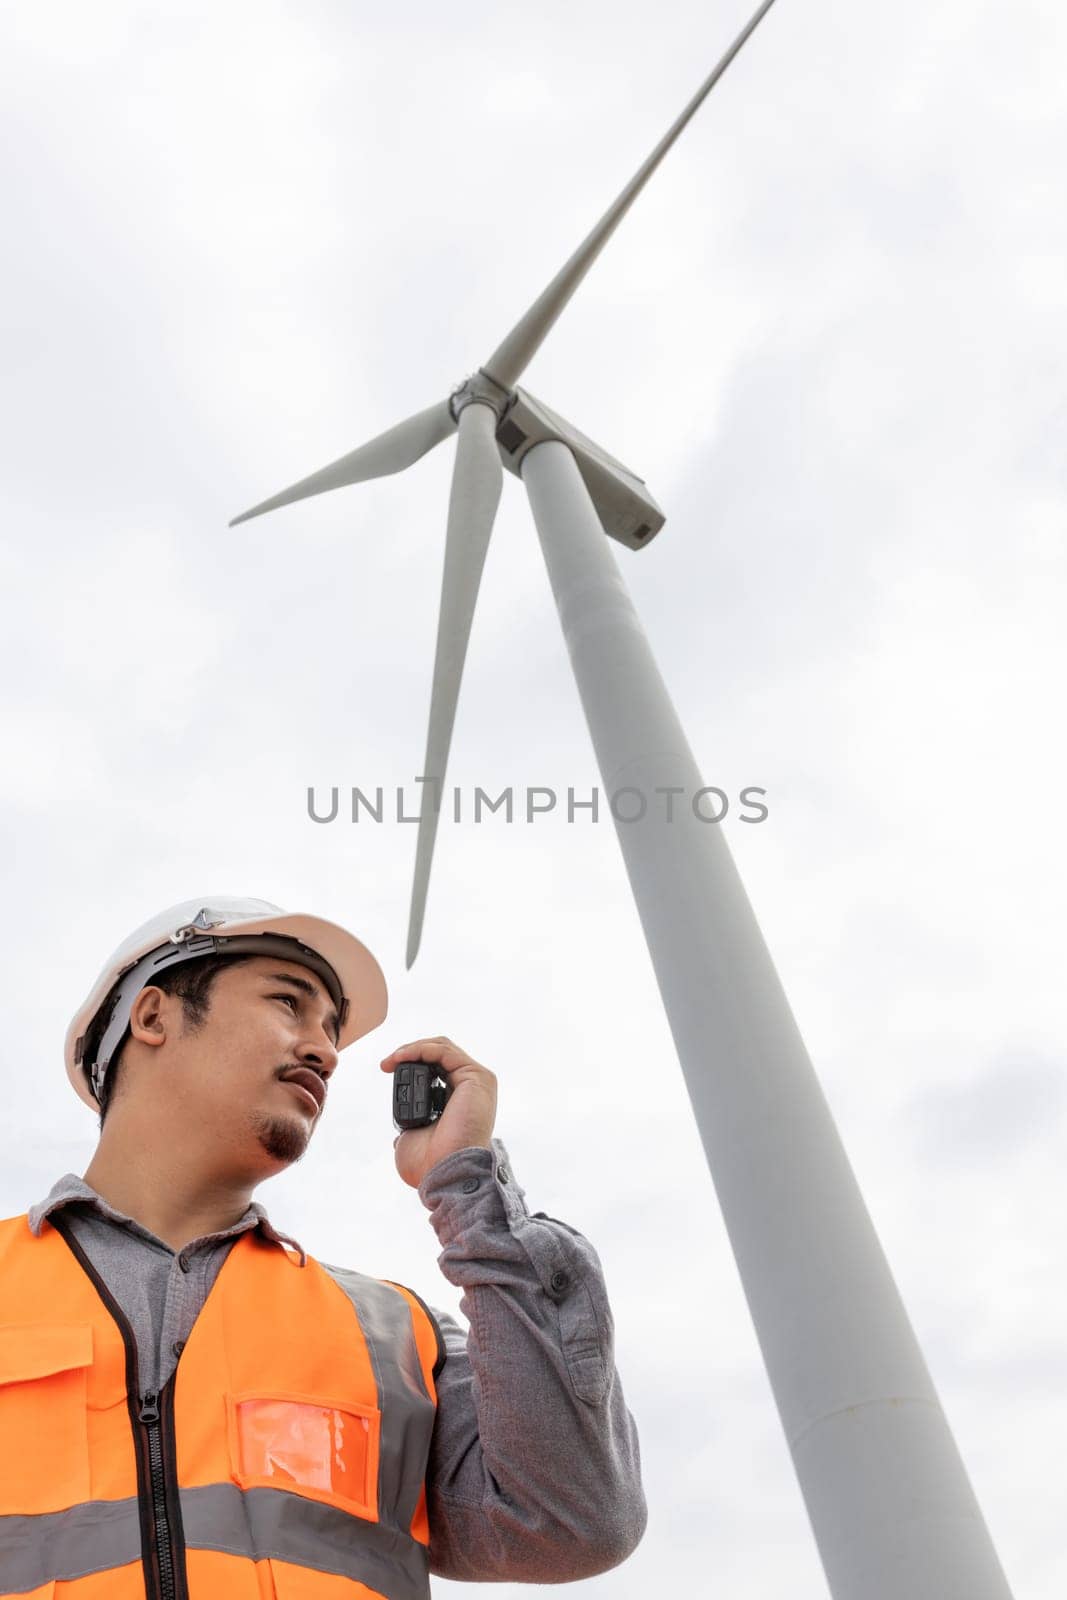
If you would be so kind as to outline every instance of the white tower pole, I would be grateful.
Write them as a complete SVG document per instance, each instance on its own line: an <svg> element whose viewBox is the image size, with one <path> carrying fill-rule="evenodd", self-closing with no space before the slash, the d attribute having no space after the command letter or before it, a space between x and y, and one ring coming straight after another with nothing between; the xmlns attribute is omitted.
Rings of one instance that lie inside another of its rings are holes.
<svg viewBox="0 0 1067 1600"><path fill-rule="evenodd" d="M707 1158L833 1600L1010 1600L1010 1592L959 1454L814 1071L719 826L696 818L691 803L703 783L572 453L552 440L530 449L521 466L604 785L625 817L640 811L634 791L647 800L645 818L615 826ZM668 794L673 787L673 820L666 821Z"/></svg>

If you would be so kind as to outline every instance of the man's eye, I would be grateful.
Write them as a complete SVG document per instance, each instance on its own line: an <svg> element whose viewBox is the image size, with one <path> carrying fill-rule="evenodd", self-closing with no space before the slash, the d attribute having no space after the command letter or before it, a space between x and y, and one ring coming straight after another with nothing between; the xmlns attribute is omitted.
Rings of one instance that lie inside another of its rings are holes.
<svg viewBox="0 0 1067 1600"><path fill-rule="evenodd" d="M288 994L279 994L271 997L285 1002L291 1006L295 1015L297 1009L297 1002L296 997Z"/></svg>

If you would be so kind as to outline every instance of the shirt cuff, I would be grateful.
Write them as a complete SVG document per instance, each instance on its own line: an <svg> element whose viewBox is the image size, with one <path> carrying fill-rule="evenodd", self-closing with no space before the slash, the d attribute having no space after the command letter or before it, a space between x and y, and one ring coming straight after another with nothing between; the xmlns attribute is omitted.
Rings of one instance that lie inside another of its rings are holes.
<svg viewBox="0 0 1067 1600"><path fill-rule="evenodd" d="M442 1244L448 1244L475 1221L488 1223L496 1220L509 1225L529 1216L525 1193L512 1174L510 1157L502 1140L493 1136L490 1147L474 1146L453 1152L430 1169L418 1187L420 1198L431 1214L431 1220Z"/></svg>

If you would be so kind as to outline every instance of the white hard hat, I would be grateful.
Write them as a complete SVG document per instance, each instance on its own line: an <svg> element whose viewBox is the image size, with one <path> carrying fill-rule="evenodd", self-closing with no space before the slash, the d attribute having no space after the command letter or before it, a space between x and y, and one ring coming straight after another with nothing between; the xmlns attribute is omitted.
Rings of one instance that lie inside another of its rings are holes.
<svg viewBox="0 0 1067 1600"><path fill-rule="evenodd" d="M213 954L267 954L306 965L322 979L337 1008L340 1020L338 1048L342 1049L380 1024L387 1013L387 992L384 978L376 959L358 939L334 923L304 914L290 914L264 900L216 896L183 902L152 917L128 937L111 956L88 997L69 1025L64 1046L67 1073L77 1093L92 1109L99 1109L97 1094L113 1055L126 1033L132 1001L158 970ZM93 1063L83 1059L86 1035L109 999L107 1024Z"/></svg>

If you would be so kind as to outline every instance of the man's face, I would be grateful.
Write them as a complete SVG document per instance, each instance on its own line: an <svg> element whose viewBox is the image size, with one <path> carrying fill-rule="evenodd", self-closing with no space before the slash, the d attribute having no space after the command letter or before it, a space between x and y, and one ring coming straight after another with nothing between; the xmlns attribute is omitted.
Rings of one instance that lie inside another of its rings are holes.
<svg viewBox="0 0 1067 1600"><path fill-rule="evenodd" d="M190 1027L176 998L167 996L167 1041L160 1053L159 1068L167 1073L166 1098L183 1133L192 1122L199 1138L233 1152L235 1163L247 1160L251 1169L263 1171L265 1154L275 1168L301 1158L322 1112L319 1104L337 1061L338 1014L320 978L298 963L267 957L257 957L220 970L213 981L207 1015L201 1024ZM310 1073L315 1096L286 1079Z"/></svg>

